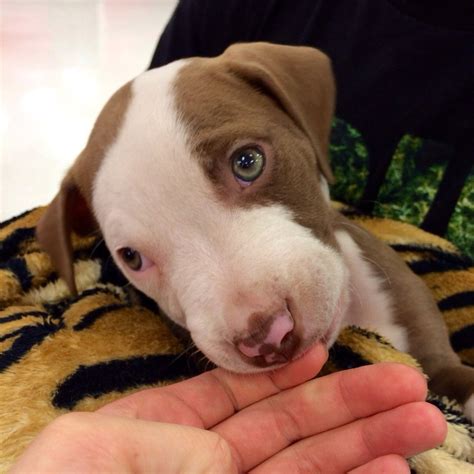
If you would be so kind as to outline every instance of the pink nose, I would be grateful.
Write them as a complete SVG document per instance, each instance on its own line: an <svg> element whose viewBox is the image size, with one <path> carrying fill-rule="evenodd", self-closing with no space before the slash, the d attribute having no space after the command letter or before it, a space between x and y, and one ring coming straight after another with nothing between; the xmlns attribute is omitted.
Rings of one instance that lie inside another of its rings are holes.
<svg viewBox="0 0 474 474"><path fill-rule="evenodd" d="M246 356L252 358L263 356L265 363L269 364L288 360L295 347L295 340L293 332L294 326L294 321L288 310L284 310L274 315L269 317L267 321L263 323L259 329L248 337L237 343L238 350Z"/></svg>

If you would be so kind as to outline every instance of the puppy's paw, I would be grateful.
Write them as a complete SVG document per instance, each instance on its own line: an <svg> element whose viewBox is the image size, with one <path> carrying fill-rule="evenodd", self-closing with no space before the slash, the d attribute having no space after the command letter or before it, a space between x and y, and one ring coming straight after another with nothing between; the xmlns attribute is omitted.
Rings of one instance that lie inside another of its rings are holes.
<svg viewBox="0 0 474 474"><path fill-rule="evenodd" d="M464 414L470 421L474 423L474 394L472 394L467 400L465 404L464 405Z"/></svg>

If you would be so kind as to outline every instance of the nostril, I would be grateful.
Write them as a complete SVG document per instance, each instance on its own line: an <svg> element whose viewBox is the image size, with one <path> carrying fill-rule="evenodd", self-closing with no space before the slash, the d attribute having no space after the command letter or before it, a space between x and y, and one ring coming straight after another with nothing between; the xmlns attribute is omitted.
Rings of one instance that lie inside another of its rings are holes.
<svg viewBox="0 0 474 474"><path fill-rule="evenodd" d="M258 343L256 343L253 345L248 345L251 343L246 341L247 342L239 342L237 346L240 352L241 352L248 357L256 357L261 355L260 350L262 345Z"/></svg>
<svg viewBox="0 0 474 474"><path fill-rule="evenodd" d="M258 331L253 332L250 336L237 342L237 346L240 351L248 357L256 357L262 355L266 355L272 352L278 352L285 341L292 334L294 327L294 321L287 309L268 318Z"/></svg>
<svg viewBox="0 0 474 474"><path fill-rule="evenodd" d="M277 314L270 327L268 334L264 339L264 343L268 344L272 344L278 347L281 345L283 339L293 330L294 326L294 322L289 312L285 310L284 312Z"/></svg>
<svg viewBox="0 0 474 474"><path fill-rule="evenodd" d="M280 343L280 346L285 346L293 337L293 331L291 331L284 335L284 336Z"/></svg>

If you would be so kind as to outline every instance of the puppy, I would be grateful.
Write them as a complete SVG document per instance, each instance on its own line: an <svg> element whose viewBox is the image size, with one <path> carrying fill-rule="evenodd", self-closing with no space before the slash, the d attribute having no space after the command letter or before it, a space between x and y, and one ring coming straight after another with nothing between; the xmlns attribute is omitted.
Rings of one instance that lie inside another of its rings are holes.
<svg viewBox="0 0 474 474"><path fill-rule="evenodd" d="M217 365L238 373L273 369L301 355L319 340L331 346L343 326L350 324L373 328L401 350L413 353L429 376L432 390L464 402L466 416L474 420L474 369L461 364L451 347L441 315L428 289L389 247L330 208L328 185L334 179L326 156L335 99L335 87L329 59L320 51L310 48L255 43L230 46L220 57L184 59L142 74L115 93L99 116L86 146L64 179L59 192L38 224L37 237L72 292L76 292L71 250L71 231L84 235L99 228L118 266L134 286L156 301L171 319L188 330L197 347Z"/></svg>

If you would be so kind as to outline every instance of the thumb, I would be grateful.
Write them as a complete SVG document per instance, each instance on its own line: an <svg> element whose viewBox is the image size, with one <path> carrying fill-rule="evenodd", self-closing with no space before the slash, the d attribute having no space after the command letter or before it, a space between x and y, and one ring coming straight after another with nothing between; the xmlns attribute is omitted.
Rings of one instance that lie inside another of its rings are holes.
<svg viewBox="0 0 474 474"><path fill-rule="evenodd" d="M36 472L225 472L238 472L230 448L226 441L216 433L189 426L132 419L94 413L81 413L77 412L62 416L49 425L30 445L9 473Z"/></svg>

